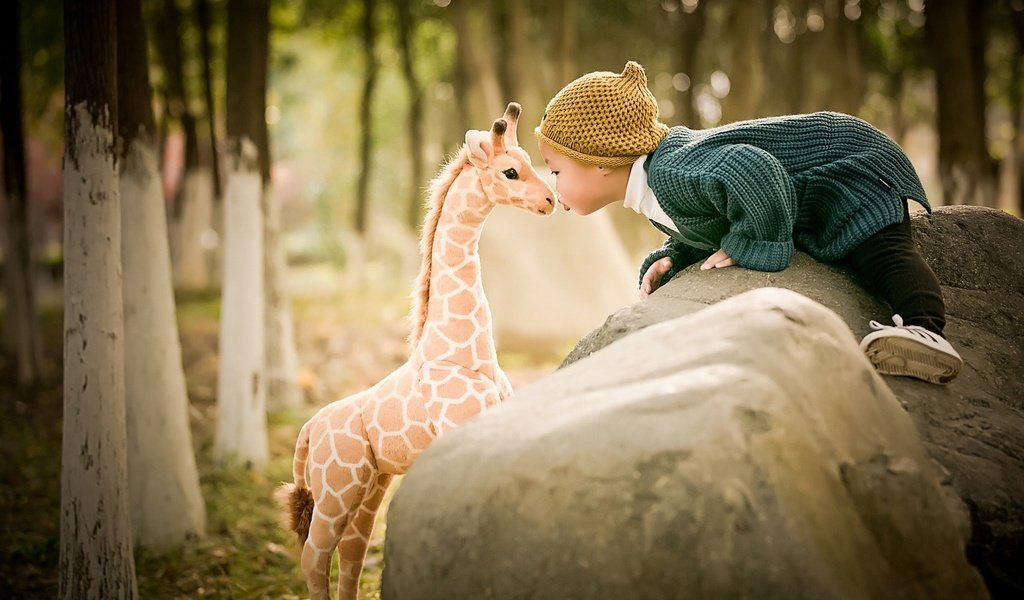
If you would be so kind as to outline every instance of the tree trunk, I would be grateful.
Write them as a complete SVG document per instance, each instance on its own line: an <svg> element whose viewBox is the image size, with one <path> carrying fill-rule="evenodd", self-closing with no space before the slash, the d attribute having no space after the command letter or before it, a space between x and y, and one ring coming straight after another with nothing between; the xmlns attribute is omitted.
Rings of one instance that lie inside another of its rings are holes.
<svg viewBox="0 0 1024 600"><path fill-rule="evenodd" d="M578 7L577 0L557 0L552 4L555 15L553 22L555 49L554 56L557 66L556 73L561 87L578 77L576 55L577 57L578 21Z"/></svg>
<svg viewBox="0 0 1024 600"><path fill-rule="evenodd" d="M422 208L424 201L421 191L424 184L423 169L423 92L416 75L412 49L415 31L415 25L410 8L410 3L404 0L395 0L395 7L397 18L402 69L409 95L408 130L410 146L411 179L406 222L411 231L417 231L422 221Z"/></svg>
<svg viewBox="0 0 1024 600"><path fill-rule="evenodd" d="M965 0L948 0L944 2L931 2L926 5L925 38L935 75L937 103L937 127L939 134L939 172L942 183L945 204L963 204L994 206L997 186L995 166L987 150L985 135L984 60L983 4Z"/></svg>
<svg viewBox="0 0 1024 600"><path fill-rule="evenodd" d="M42 374L42 355L32 270L31 247L28 224L28 206L20 74L19 1L9 3L8 13L0 26L0 52L4 57L0 67L0 128L3 134L3 157L4 189L7 207L7 243L3 267L4 287L6 302L4 321L8 354L13 358L18 384L31 387L40 381Z"/></svg>
<svg viewBox="0 0 1024 600"><path fill-rule="evenodd" d="M266 403L270 410L277 411L300 405L303 398L298 379L299 363L290 304L286 290L287 261L282 239L281 209L279 200L275 197L271 183L269 135L263 107L258 115L254 114L253 119L257 132L263 188L262 198L264 247L263 255L264 267L265 312L265 360ZM263 44L264 59L260 63L256 78L260 88L253 87L253 94L265 100L268 58L269 23L262 23L263 37L267 39Z"/></svg>
<svg viewBox="0 0 1024 600"><path fill-rule="evenodd" d="M195 119L190 109L184 75L184 60L181 42L182 30L182 16L175 0L164 0L159 39L167 88L167 106L172 118L179 122L185 135L185 171L198 166L198 140Z"/></svg>
<svg viewBox="0 0 1024 600"><path fill-rule="evenodd" d="M763 0L734 3L726 24L727 37L730 41L730 65L727 70L730 81L730 91L722 103L722 124L752 118L761 113L761 102L764 95L764 63L761 44L764 15Z"/></svg>
<svg viewBox="0 0 1024 600"><path fill-rule="evenodd" d="M548 97L542 92L543 78L537 67L539 61L538 50L532 42L529 30L532 17L529 0L513 0L506 4L507 9L505 29L502 33L506 41L506 51L501 60L507 71L507 84L503 100L519 102L523 109L519 134L524 137L532 134L532 130L539 122L543 114ZM535 143L527 143L522 146L533 158L535 164L543 162ZM557 89L551 92L552 97Z"/></svg>
<svg viewBox="0 0 1024 600"><path fill-rule="evenodd" d="M195 0L196 15L199 32L200 49L203 77L204 101L206 110L214 195L215 200L219 203L222 193L219 152L218 152L216 132L216 113L212 87L211 50L209 35L211 23L209 0Z"/></svg>
<svg viewBox="0 0 1024 600"><path fill-rule="evenodd" d="M233 457L254 468L262 470L268 459L265 398L265 315L262 199L264 179L261 166L264 160L259 151L260 122L264 120L266 79L266 66L268 58L269 0L229 0L227 7L227 145L224 214L224 279L222 291L218 385L218 408L215 451L221 460Z"/></svg>
<svg viewBox="0 0 1024 600"><path fill-rule="evenodd" d="M121 230L116 151L116 19L114 6L102 1L87 2L67 0L64 5L65 68L64 256L65 260L64 391L61 494L61 524L59 596L67 600L137 598L137 593L128 502L125 411L123 318L121 287Z"/></svg>
<svg viewBox="0 0 1024 600"><path fill-rule="evenodd" d="M266 297L266 334L265 339L266 357L267 405L271 411L279 412L287 408L299 406L303 398L298 380L299 362L294 333L294 326L285 284L287 265L285 253L281 241L281 209L269 182L265 182L263 195L265 220L264 237L264 270Z"/></svg>
<svg viewBox="0 0 1024 600"><path fill-rule="evenodd" d="M372 102L379 66L375 55L376 39L376 30L374 22L376 0L363 0L363 9L361 33L364 58L364 79L359 111L360 131L360 166L357 184L355 223L355 229L360 237L365 236L367 229L367 216L368 190L372 166Z"/></svg>
<svg viewBox="0 0 1024 600"><path fill-rule="evenodd" d="M791 40L783 40L776 46L774 55L777 59L772 66L772 75L767 100L776 102L776 110L769 111L793 114L803 112L807 85L805 78L805 57L807 50L806 29L800 27L806 22L808 0L792 0L788 6L796 26ZM773 23L770 29L772 37L779 39L775 32Z"/></svg>
<svg viewBox="0 0 1024 600"><path fill-rule="evenodd" d="M121 222L133 224L122 231L122 256L125 356L125 389L128 451L128 472L133 536L136 546L166 550L205 533L205 512L194 455L188 415L189 409L171 278L167 228L158 160L140 0L118 0L118 129L121 136L120 174Z"/></svg>
<svg viewBox="0 0 1024 600"><path fill-rule="evenodd" d="M700 127L699 116L696 112L694 90L701 77L698 56L699 46L704 33L707 12L704 4L698 4L691 14L681 10L676 11L674 18L678 19L677 36L676 72L687 77L682 81L673 80L673 84L677 94L676 122L692 128Z"/></svg>
<svg viewBox="0 0 1024 600"><path fill-rule="evenodd" d="M892 105L892 121L890 127L893 139L902 145L905 139L910 126L908 119L903 107L904 89L904 76L902 72L890 71L884 74L885 87L887 91L887 95Z"/></svg>
<svg viewBox="0 0 1024 600"><path fill-rule="evenodd" d="M1011 158L1015 177L1011 185L1011 204L1008 209L1019 216L1024 215L1024 101L1022 101L1022 77L1024 77L1024 10L1013 10L1012 19L1018 50L1013 62L1010 92L1012 116L1014 120L1014 138L1011 148Z"/></svg>
<svg viewBox="0 0 1024 600"><path fill-rule="evenodd" d="M175 285L180 289L202 290L210 288L212 284L210 264L212 251L210 231L214 228L213 218L214 202L212 195L213 187L211 172L204 167L197 166L186 169L178 195L179 207L177 229L179 237L177 245L178 252L174 272Z"/></svg>
<svg viewBox="0 0 1024 600"><path fill-rule="evenodd" d="M822 18L823 29L815 31L809 29L803 36L803 55L815 58L805 63L807 86L803 110L833 110L850 114L857 113L863 93L863 71L860 58L860 40L856 25L844 16L842 0L825 0L816 5L816 14Z"/></svg>
<svg viewBox="0 0 1024 600"><path fill-rule="evenodd" d="M462 101L457 127L460 140L464 131L470 128L488 128L492 118L504 109L492 47L493 33L490 2L485 0L453 0L451 7L456 35L456 59L457 79L456 94Z"/></svg>
<svg viewBox="0 0 1024 600"><path fill-rule="evenodd" d="M164 0L159 39L167 86L167 108L171 117L180 123L185 137L184 171L174 203L174 214L177 218L178 241L175 245L178 251L174 264L174 276L177 287L188 289L204 289L210 286L208 250L202 241L211 227L212 203L212 180L207 169L200 165L197 128L196 121L189 105L189 95L186 88L184 73L184 60L181 41L182 29L182 15L175 0Z"/></svg>

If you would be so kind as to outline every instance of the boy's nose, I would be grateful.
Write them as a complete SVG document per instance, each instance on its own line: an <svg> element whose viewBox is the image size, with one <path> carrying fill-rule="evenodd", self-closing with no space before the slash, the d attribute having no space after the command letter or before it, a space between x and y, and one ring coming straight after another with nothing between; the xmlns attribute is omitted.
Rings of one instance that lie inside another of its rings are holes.
<svg viewBox="0 0 1024 600"><path fill-rule="evenodd" d="M546 199L549 204L549 205L553 205L554 203L553 199L549 197L546 198Z"/></svg>

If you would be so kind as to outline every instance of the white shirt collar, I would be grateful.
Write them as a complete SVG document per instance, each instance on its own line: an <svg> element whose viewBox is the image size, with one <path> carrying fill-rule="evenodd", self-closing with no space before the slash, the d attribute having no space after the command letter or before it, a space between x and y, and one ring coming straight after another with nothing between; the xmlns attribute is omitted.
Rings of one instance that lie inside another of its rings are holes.
<svg viewBox="0 0 1024 600"><path fill-rule="evenodd" d="M676 226L663 210L647 180L647 173L644 164L648 156L646 154L639 157L633 164L628 178L623 205L628 208L674 231L678 231Z"/></svg>
<svg viewBox="0 0 1024 600"><path fill-rule="evenodd" d="M642 214L641 207L646 193L650 192L653 197L653 192L647 184L647 174L644 168L644 164L648 156L647 154L639 157L633 164L630 171L625 192L624 202L624 206L637 212Z"/></svg>

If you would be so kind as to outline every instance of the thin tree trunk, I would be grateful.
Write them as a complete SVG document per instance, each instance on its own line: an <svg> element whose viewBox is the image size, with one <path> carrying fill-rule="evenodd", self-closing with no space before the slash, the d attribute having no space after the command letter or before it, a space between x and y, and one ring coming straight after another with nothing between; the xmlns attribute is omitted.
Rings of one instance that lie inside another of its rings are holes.
<svg viewBox="0 0 1024 600"><path fill-rule="evenodd" d="M834 0L837 15L834 21L839 30L843 69L846 92L839 109L850 114L855 114L859 112L866 91L865 84L865 73L862 55L862 45L861 28L845 16L842 2Z"/></svg>
<svg viewBox="0 0 1024 600"><path fill-rule="evenodd" d="M183 51L181 42L182 28L182 15L175 0L164 0L159 40L167 84L167 109L171 117L180 123L185 137L184 171L174 203L174 214L177 218L178 241L176 245L179 254L175 257L174 272L176 285L181 288L192 289L205 289L210 283L208 252L202 241L205 232L211 228L212 202L211 178L200 163L196 120L189 106L189 95L185 84Z"/></svg>
<svg viewBox="0 0 1024 600"><path fill-rule="evenodd" d="M181 124L185 137L185 171L198 166L198 139L195 119L189 107L184 75L184 60L181 42L182 28L182 16L175 0L164 0L162 16L163 20L159 28L161 34L159 38L168 91L167 106L171 116Z"/></svg>
<svg viewBox="0 0 1024 600"><path fill-rule="evenodd" d="M227 7L227 144L224 213L224 279L222 291L218 385L218 409L215 446L215 454L222 459L234 457L256 469L262 469L267 461L265 358L264 232L262 200L264 178L259 143L264 134L259 129L264 118L269 34L269 0L229 0Z"/></svg>
<svg viewBox="0 0 1024 600"><path fill-rule="evenodd" d="M780 71L783 96L785 100L784 112L793 113L801 113L806 103L807 79L805 73L807 60L805 58L807 47L806 30L801 28L800 23L806 23L808 0L795 0L789 5L798 26L794 40L790 43L784 45L782 54L789 59L783 61Z"/></svg>
<svg viewBox="0 0 1024 600"><path fill-rule="evenodd" d="M1018 50L1013 62L1010 93L1012 114L1014 121L1014 138L1011 150L1011 157L1014 167L1016 179L1011 186L1012 199L1010 209L1015 211L1018 216L1024 215L1024 103L1022 85L1024 78L1024 10L1013 10L1012 19Z"/></svg>
<svg viewBox="0 0 1024 600"><path fill-rule="evenodd" d="M125 388L128 452L128 475L134 544L164 551L205 533L205 512L194 455L188 415L188 402L172 285L166 221L156 147L144 28L139 0L118 0L118 129L121 136L120 175L121 219L133 225L122 230L122 260L125 348Z"/></svg>
<svg viewBox="0 0 1024 600"><path fill-rule="evenodd" d="M863 77L860 56L860 43L857 28L843 13L843 4L841 0L825 0L816 4L816 11L822 19L823 29L816 31L809 30L803 34L803 53L815 59L806 63L807 85L804 110L832 110L852 114L858 110L863 92Z"/></svg>
<svg viewBox="0 0 1024 600"><path fill-rule="evenodd" d="M562 86L578 77L576 56L577 52L578 26L578 7L577 0L555 0L554 5L555 17L554 21L555 31L555 59L558 66L557 72L560 82Z"/></svg>
<svg viewBox="0 0 1024 600"><path fill-rule="evenodd" d="M4 189L7 207L7 244L3 268L6 307L4 318L6 339L9 355L13 358L18 384L31 387L40 381L42 374L42 355L32 270L31 246L28 224L28 206L20 74L21 63L19 37L19 1L12 1L0 27L0 52L4 57L0 67L0 127L3 133L3 157Z"/></svg>
<svg viewBox="0 0 1024 600"><path fill-rule="evenodd" d="M223 259L223 208L222 204L224 176L222 170L222 161L217 140L217 112L213 94L212 55L210 40L211 18L209 0L196 0L197 20L200 36L200 45L203 73L203 87L206 110L212 171L213 191L214 196L210 208L209 229L216 234L216 243L206 256L209 269L209 280L212 285L219 285L223 277L222 269Z"/></svg>
<svg viewBox="0 0 1024 600"><path fill-rule="evenodd" d="M368 190L372 166L372 100L379 68L375 54L376 40L376 28L374 22L376 0L363 0L363 11L361 31L364 59L364 73L363 88L360 103L359 116L361 136L360 141L360 167L357 185L355 223L355 230L362 237L367 233L367 216Z"/></svg>
<svg viewBox="0 0 1024 600"><path fill-rule="evenodd" d="M491 48L493 33L490 2L486 0L453 0L451 7L457 39L456 50L456 63L461 85L457 87L456 94L463 97L460 113L461 121L458 125L460 139L465 129L485 127L495 113L499 112L506 106L502 101L497 68Z"/></svg>
<svg viewBox="0 0 1024 600"><path fill-rule="evenodd" d="M116 153L116 15L112 3L67 0L64 5L65 67L64 255L65 259L64 392L61 490L61 523L59 597L69 600L132 599L138 596L132 545L127 479L120 213Z"/></svg>
<svg viewBox="0 0 1024 600"><path fill-rule="evenodd" d="M219 204L222 194L220 163L216 133L216 113L212 87L211 48L209 34L211 23L209 0L196 0L196 14L199 31L200 48L203 76L204 102L205 102L213 179L214 198Z"/></svg>
<svg viewBox="0 0 1024 600"><path fill-rule="evenodd" d="M686 81L673 81L677 94L677 116L676 121L691 128L700 126L699 116L696 112L694 90L701 77L698 56L700 42L703 38L706 20L706 6L701 2L690 14L681 9L677 12L679 25L677 29L677 37L678 47L676 68L677 72L686 76Z"/></svg>
<svg viewBox="0 0 1024 600"><path fill-rule="evenodd" d="M727 36L731 42L729 76L731 84L729 93L722 103L722 124L751 118L759 114L764 93L764 61L762 56L761 29L764 16L762 1L747 0L733 4L726 26Z"/></svg>
<svg viewBox="0 0 1024 600"><path fill-rule="evenodd" d="M893 139L899 144L903 144L905 138L909 127L908 119L903 108L904 86L904 77L902 72L889 72L884 79L887 92L887 96L892 104L892 110L893 110L891 127Z"/></svg>
<svg viewBox="0 0 1024 600"><path fill-rule="evenodd" d="M420 190L424 184L423 177L423 92L416 75L412 49L415 27L410 7L410 3L404 0L395 0L395 7L399 31L399 40L403 74L409 94L408 129L410 146L411 180L406 223L412 231L417 231L422 221L422 207L424 200Z"/></svg>
<svg viewBox="0 0 1024 600"><path fill-rule="evenodd" d="M925 37L936 80L937 112L937 126L939 134L939 171L946 204L964 204L994 206L997 186L995 166L988 153L985 136L984 61L983 3L976 3L969 0L949 0L942 2L929 2L926 7Z"/></svg>
<svg viewBox="0 0 1024 600"><path fill-rule="evenodd" d="M287 269L287 261L281 241L281 217L280 203L274 196L272 186L265 182L263 194L265 219L264 242L264 270L266 297L266 332L265 339L266 357L267 405L269 410L277 412L300 405L303 398L298 380L299 362L294 333L294 326L285 284Z"/></svg>

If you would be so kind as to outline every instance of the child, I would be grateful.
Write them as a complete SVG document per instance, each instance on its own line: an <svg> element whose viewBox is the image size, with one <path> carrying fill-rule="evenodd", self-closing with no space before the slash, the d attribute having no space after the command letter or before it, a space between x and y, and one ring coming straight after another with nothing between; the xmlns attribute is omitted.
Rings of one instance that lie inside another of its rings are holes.
<svg viewBox="0 0 1024 600"><path fill-rule="evenodd" d="M864 121L847 115L827 112L752 120L704 130L660 124L656 100L648 89L644 68L631 60L620 74L595 71L568 84L550 101L536 133L542 155L556 177L562 207L586 215L618 201L645 216L669 238L663 247L651 253L641 266L640 295L643 299L687 265L704 259L701 270L737 265L759 271L780 271L790 263L796 245L820 261L843 261L880 293L894 311L894 327L871 322L874 332L866 336L860 346L881 373L919 378L934 383L947 383L959 373L963 360L943 336L944 305L939 282L913 244L906 199L913 199L930 210L917 174L898 144Z"/></svg>

